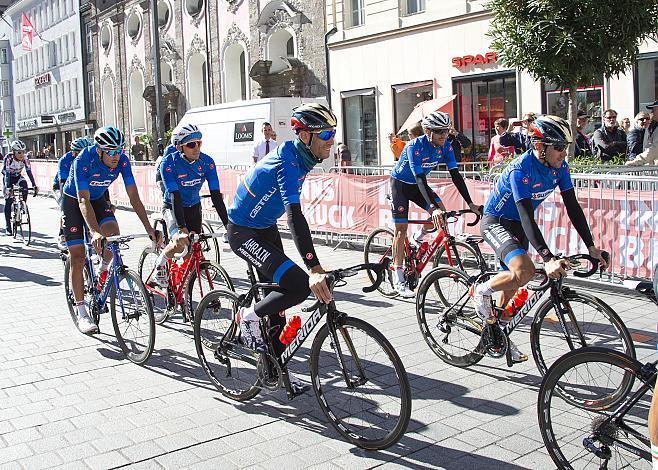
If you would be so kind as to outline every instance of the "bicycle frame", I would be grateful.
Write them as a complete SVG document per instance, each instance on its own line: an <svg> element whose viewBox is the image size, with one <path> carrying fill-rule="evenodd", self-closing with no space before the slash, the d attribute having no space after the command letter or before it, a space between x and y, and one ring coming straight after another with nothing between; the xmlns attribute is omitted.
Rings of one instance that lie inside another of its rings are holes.
<svg viewBox="0 0 658 470"><path fill-rule="evenodd" d="M444 229L440 228L437 234L430 242L427 250L419 260L411 256L411 251L409 245L408 238L405 243L405 257L411 262L413 262L414 269L420 275L429 261L442 244L445 248L445 252L448 258L449 265L453 267L452 256L449 249L450 245L449 240L450 235L445 232ZM409 220L408 224L419 224L428 225L432 223L421 220Z"/></svg>
<svg viewBox="0 0 658 470"><path fill-rule="evenodd" d="M109 249L112 255L112 260L109 272L105 282L100 292L95 293L94 297L100 313L103 311L109 295L111 287L114 285L118 296L120 305L124 305L123 304L119 287L119 273L123 267L123 263L118 242L113 242L108 244L107 249ZM91 256L93 253L93 249L90 243L87 242L87 254L85 262L88 267L92 277L92 285L95 286L97 281L91 260ZM85 230L85 239L87 238Z"/></svg>

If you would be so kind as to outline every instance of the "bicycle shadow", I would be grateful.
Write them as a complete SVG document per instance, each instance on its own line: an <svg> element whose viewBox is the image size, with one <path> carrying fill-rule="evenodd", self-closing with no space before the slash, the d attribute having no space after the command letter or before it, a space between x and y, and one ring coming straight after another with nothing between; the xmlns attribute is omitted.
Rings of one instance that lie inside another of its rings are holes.
<svg viewBox="0 0 658 470"><path fill-rule="evenodd" d="M56 281L51 277L9 266L0 266L0 281L7 281L19 283L33 283L48 287L55 286L59 286L63 283Z"/></svg>
<svg viewBox="0 0 658 470"><path fill-rule="evenodd" d="M20 241L16 241L11 244L4 244L0 245L0 256L6 257L17 258L42 259L59 259L59 252L45 251L33 248L40 246L33 241L29 246L24 246Z"/></svg>

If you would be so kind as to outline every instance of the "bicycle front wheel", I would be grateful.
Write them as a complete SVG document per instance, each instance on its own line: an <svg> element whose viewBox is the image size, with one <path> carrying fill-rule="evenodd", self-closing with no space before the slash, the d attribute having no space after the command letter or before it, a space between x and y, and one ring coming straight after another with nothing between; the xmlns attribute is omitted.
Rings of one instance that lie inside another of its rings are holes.
<svg viewBox="0 0 658 470"><path fill-rule="evenodd" d="M239 329L234 319L239 307L239 301L237 296L234 292L222 289L211 292L202 299L194 316L194 338L197 354L202 367L213 384L225 397L237 401L246 401L256 396L260 391L258 379L257 360L249 360L251 353L243 346L239 337Z"/></svg>
<svg viewBox="0 0 658 470"><path fill-rule="evenodd" d="M387 228L377 228L367 237L364 247L364 263L379 263L385 257L391 258L391 264L388 270L384 274L384 279L377 289L380 293L386 297L392 298L398 296L398 292L395 288L396 281L396 277L395 269L392 262L393 254L392 256L393 231ZM372 284L376 280L373 274L370 270L365 270Z"/></svg>
<svg viewBox="0 0 658 470"><path fill-rule="evenodd" d="M202 244L202 249L205 258L218 264L220 264L220 251L218 242L216 238L211 238L203 241ZM215 232L209 222L204 220L202 223L202 233L207 234L211 234Z"/></svg>
<svg viewBox="0 0 658 470"><path fill-rule="evenodd" d="M326 417L341 435L350 442L364 449L375 450L388 448L399 440L407 429L411 413L411 394L407 374L399 357L387 339L371 325L359 319L344 317L336 320L338 344L334 344L326 324L320 329L312 345L310 360L311 381L318 401Z"/></svg>
<svg viewBox="0 0 658 470"><path fill-rule="evenodd" d="M416 305L417 319L421 333L431 350L442 360L451 365L459 367L465 367L475 364L480 361L484 354L484 350L481 344L482 322L473 307L468 294L469 286L468 275L459 269L447 267L434 268L426 277L418 290Z"/></svg>
<svg viewBox="0 0 658 470"><path fill-rule="evenodd" d="M613 309L600 299L588 294L577 292L569 288L563 288L561 306L567 313L563 317L565 324L563 328L550 296L538 307L531 328L531 345L533 356L540 372L543 376L548 369L559 357L572 350L587 346L598 346L619 351L635 359L635 350L632 338L623 322Z"/></svg>
<svg viewBox="0 0 658 470"><path fill-rule="evenodd" d="M99 314L98 309L94 307L96 303L95 296L95 287L91 270L86 261L83 268L83 293L85 302L88 307L88 312L93 322L98 326L99 320ZM73 322L77 329L78 325L78 313L75 304L75 300L72 288L70 284L70 259L67 254L67 258L64 264L64 287L68 309Z"/></svg>
<svg viewBox="0 0 658 470"><path fill-rule="evenodd" d="M139 276L133 271L128 270L118 275L118 290L113 285L110 295L110 311L115 334L120 347L128 359L137 364L144 364L151 355L154 348L155 338L155 322L152 309L147 292Z"/></svg>
<svg viewBox="0 0 658 470"><path fill-rule="evenodd" d="M16 218L14 228L14 235L19 238L24 245L28 246L31 241L31 223L29 211L27 204L23 201L14 203L19 205L16 212Z"/></svg>
<svg viewBox="0 0 658 470"><path fill-rule="evenodd" d="M626 355L603 348L583 348L571 352L556 361L544 378L539 391L537 410L540 430L544 443L558 469L619 469L650 468L651 457L648 448L647 420L650 397L639 401L619 420L605 421L617 409L616 404L645 387L639 378L641 363ZM640 455L629 450L629 446L638 450Z"/></svg>
<svg viewBox="0 0 658 470"><path fill-rule="evenodd" d="M204 296L213 290L219 289L234 290L234 286L230 277L223 267L218 264L211 261L202 261L199 266L199 277L196 270L192 270L188 282L186 293L185 306L187 319L192 322L194 313Z"/></svg>
<svg viewBox="0 0 658 470"><path fill-rule="evenodd" d="M149 246L146 246L140 255L138 263L138 273L140 278L145 285L153 310L155 321L159 325L164 324L169 317L175 310L175 301L172 303L172 295L168 286L166 289L156 285L154 281L157 267L157 259L160 253Z"/></svg>

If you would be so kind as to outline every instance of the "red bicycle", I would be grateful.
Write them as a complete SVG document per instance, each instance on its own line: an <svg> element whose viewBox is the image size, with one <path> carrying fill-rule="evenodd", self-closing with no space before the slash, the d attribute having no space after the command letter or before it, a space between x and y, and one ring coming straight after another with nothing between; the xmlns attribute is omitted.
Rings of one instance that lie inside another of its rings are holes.
<svg viewBox="0 0 658 470"><path fill-rule="evenodd" d="M138 270L140 277L143 281L152 303L155 320L157 324L162 324L180 308L184 321L193 323L194 313L203 296L214 289L223 289L234 290L233 283L224 268L217 263L204 259L202 242L223 236L215 233L203 234L190 233L189 238L192 253L179 264L175 258L168 261L167 266L169 282L167 288L162 288L153 282L157 266L156 262L159 252L151 247L146 247L140 255Z"/></svg>
<svg viewBox="0 0 658 470"><path fill-rule="evenodd" d="M405 254L403 263L407 285L412 291L418 285L422 272L427 264L432 260L434 268L440 265L447 265L460 269L471 277L487 270L487 265L478 246L483 240L481 236L467 235L452 236L448 231L447 224L455 221L460 216L467 213L472 213L476 215L476 219L467 226L474 226L480 221L480 215L468 209L457 211L449 211L444 213L444 229L438 229L436 234L430 242L424 241L418 246L405 240ZM364 248L365 263L379 263L385 256L393 259L392 248L394 233L390 228L381 227L376 229L367 237ZM379 292L384 296L392 298L398 295L395 286L397 279L395 273L395 266L391 263L384 280L378 288ZM429 220L409 220L408 224L419 224L433 226L433 221ZM368 272L369 279L374 282L372 275Z"/></svg>

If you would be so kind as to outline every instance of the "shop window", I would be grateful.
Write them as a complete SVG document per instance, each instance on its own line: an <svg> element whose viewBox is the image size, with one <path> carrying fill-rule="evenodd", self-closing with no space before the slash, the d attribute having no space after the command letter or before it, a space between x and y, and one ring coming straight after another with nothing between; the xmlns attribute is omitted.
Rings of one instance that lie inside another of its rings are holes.
<svg viewBox="0 0 658 470"><path fill-rule="evenodd" d="M353 166L370 166L379 164L377 145L377 120L376 105L374 89L368 89L341 93L342 100L344 141L351 153Z"/></svg>
<svg viewBox="0 0 658 470"><path fill-rule="evenodd" d="M7 80L2 80L1 85L1 89L2 97L8 97L9 95L9 81Z"/></svg>
<svg viewBox="0 0 658 470"><path fill-rule="evenodd" d="M600 127L602 122L603 84L602 76L597 83L588 87L577 87L577 104L578 110L586 112L590 119L588 124L584 131L587 134L592 133L596 128ZM559 90L553 83L547 82L544 84L545 92L545 104L546 114L556 115L568 119L570 89Z"/></svg>
<svg viewBox="0 0 658 470"><path fill-rule="evenodd" d="M365 4L364 0L346 0L345 5L347 6L346 11L346 15L345 22L347 23L347 27L352 27L361 25L365 23Z"/></svg>
<svg viewBox="0 0 658 470"><path fill-rule="evenodd" d="M0 49L0 63L3 64L7 64L8 62L8 52L7 48L4 48Z"/></svg>
<svg viewBox="0 0 658 470"><path fill-rule="evenodd" d="M426 6L425 5L425 0L401 0L402 8L401 8L403 15L410 15L418 13L425 11Z"/></svg>
<svg viewBox="0 0 658 470"><path fill-rule="evenodd" d="M393 85L394 123L394 127L393 132L397 132L405 122L416 105L421 102L433 99L433 81L424 81L405 84ZM406 129L401 136L406 137Z"/></svg>
<svg viewBox="0 0 658 470"><path fill-rule="evenodd" d="M637 86L639 111L646 111L646 105L653 103L658 97L658 54L653 54L651 56L637 60Z"/></svg>
<svg viewBox="0 0 658 470"><path fill-rule="evenodd" d="M453 82L453 89L458 98L455 118L456 128L473 142L472 150L464 153L465 157L469 157L478 160L487 160L491 138L495 135L494 122L500 118L513 118L517 115L516 92L516 81L515 72L507 74L483 75Z"/></svg>

